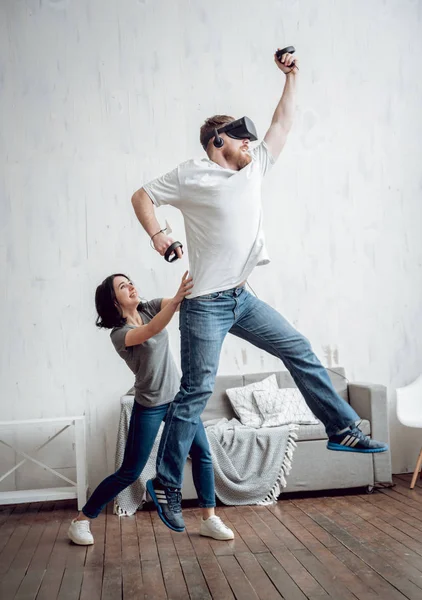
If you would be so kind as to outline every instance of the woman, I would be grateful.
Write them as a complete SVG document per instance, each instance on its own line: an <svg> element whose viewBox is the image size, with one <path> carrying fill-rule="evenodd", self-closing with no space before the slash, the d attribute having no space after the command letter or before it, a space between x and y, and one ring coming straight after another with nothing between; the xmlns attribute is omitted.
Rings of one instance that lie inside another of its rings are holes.
<svg viewBox="0 0 422 600"><path fill-rule="evenodd" d="M169 348L168 334L165 328L177 310L184 297L189 294L193 284L186 271L175 297L167 299L155 299L146 303L141 302L137 290L129 278L122 274L109 275L97 288L95 299L98 316L96 323L97 327L112 329L110 336L116 350L135 374L135 396L123 461L119 470L101 482L76 518L72 520L68 533L69 538L76 544L89 545L94 543L90 528L90 519L96 518L107 503L139 477L148 459L161 423L165 418L169 404L178 391L180 378ZM210 452L204 428L200 421L191 449L193 479L202 511L200 534L220 540L234 539L233 533L215 514L214 477Z"/></svg>

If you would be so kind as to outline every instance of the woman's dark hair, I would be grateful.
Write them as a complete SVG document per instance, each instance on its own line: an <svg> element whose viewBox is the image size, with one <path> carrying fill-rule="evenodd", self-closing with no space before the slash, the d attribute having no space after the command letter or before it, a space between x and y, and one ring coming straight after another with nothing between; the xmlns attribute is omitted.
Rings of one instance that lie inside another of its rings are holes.
<svg viewBox="0 0 422 600"><path fill-rule="evenodd" d="M119 276L124 277L130 281L130 278L126 275L121 273L117 273L109 276L97 287L95 295L95 303L98 316L96 320L96 326L100 328L105 328L110 329L116 327L120 327L126 325L126 319L123 315L117 301L113 285L114 279Z"/></svg>

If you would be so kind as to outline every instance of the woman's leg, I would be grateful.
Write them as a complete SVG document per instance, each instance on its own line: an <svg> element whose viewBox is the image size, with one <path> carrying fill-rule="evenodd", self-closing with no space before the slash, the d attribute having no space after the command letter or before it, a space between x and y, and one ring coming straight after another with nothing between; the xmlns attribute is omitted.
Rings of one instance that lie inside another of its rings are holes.
<svg viewBox="0 0 422 600"><path fill-rule="evenodd" d="M214 508L216 504L215 500L214 473L212 463L212 458L208 441L202 421L200 419L190 450L190 454L192 461L192 470L193 480L198 497L200 507L205 509Z"/></svg>
<svg viewBox="0 0 422 600"><path fill-rule="evenodd" d="M104 479L95 490L82 510L84 516L90 518L96 518L106 504L137 479L144 468L150 455L153 445L161 423L167 412L168 406L167 404L156 407L147 408L134 401L130 422L123 461L121 467L113 474Z"/></svg>
<svg viewBox="0 0 422 600"><path fill-rule="evenodd" d="M212 458L206 433L202 422L200 419L197 429L190 451L190 455L192 460L192 469L193 479L202 512L202 517L200 527L200 534L204 536L210 537L221 540L229 540L235 538L232 530L227 527L215 513L214 508L216 504L215 500L214 473L212 463Z"/></svg>
<svg viewBox="0 0 422 600"><path fill-rule="evenodd" d="M148 459L161 422L167 412L168 405L151 408L142 407L135 401L132 411L122 466L113 474L108 477L99 484L76 519L72 520L68 532L68 537L77 545L90 545L95 542L90 531L89 519L97 517L106 504L111 500L121 491L134 482L140 475Z"/></svg>

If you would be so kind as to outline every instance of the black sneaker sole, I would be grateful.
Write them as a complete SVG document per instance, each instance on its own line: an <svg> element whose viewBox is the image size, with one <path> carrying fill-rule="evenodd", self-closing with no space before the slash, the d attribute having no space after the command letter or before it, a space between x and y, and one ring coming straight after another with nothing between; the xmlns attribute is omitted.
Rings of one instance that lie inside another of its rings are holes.
<svg viewBox="0 0 422 600"><path fill-rule="evenodd" d="M158 515L162 521L167 527L176 532L183 532L186 527L180 528L176 527L169 522L166 518L162 511L161 507L156 496L151 480L148 480L146 486L148 492L157 509Z"/></svg>

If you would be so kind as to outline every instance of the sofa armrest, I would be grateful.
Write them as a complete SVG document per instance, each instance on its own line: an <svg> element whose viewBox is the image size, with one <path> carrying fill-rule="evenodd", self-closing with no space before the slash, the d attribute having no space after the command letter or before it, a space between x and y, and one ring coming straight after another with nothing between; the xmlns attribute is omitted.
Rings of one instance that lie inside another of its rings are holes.
<svg viewBox="0 0 422 600"><path fill-rule="evenodd" d="M378 384L358 383L349 383L348 388L350 404L361 418L369 420L371 425L371 437L378 440L389 444L389 431L388 414L387 391L386 387ZM389 449L387 452L373 454L374 464L375 482L392 482L391 467L391 454Z"/></svg>
<svg viewBox="0 0 422 600"><path fill-rule="evenodd" d="M349 400L351 405L361 418L369 420L371 424L372 437L388 442L388 418L387 395L387 391L385 386L377 384L361 383L348 383Z"/></svg>

